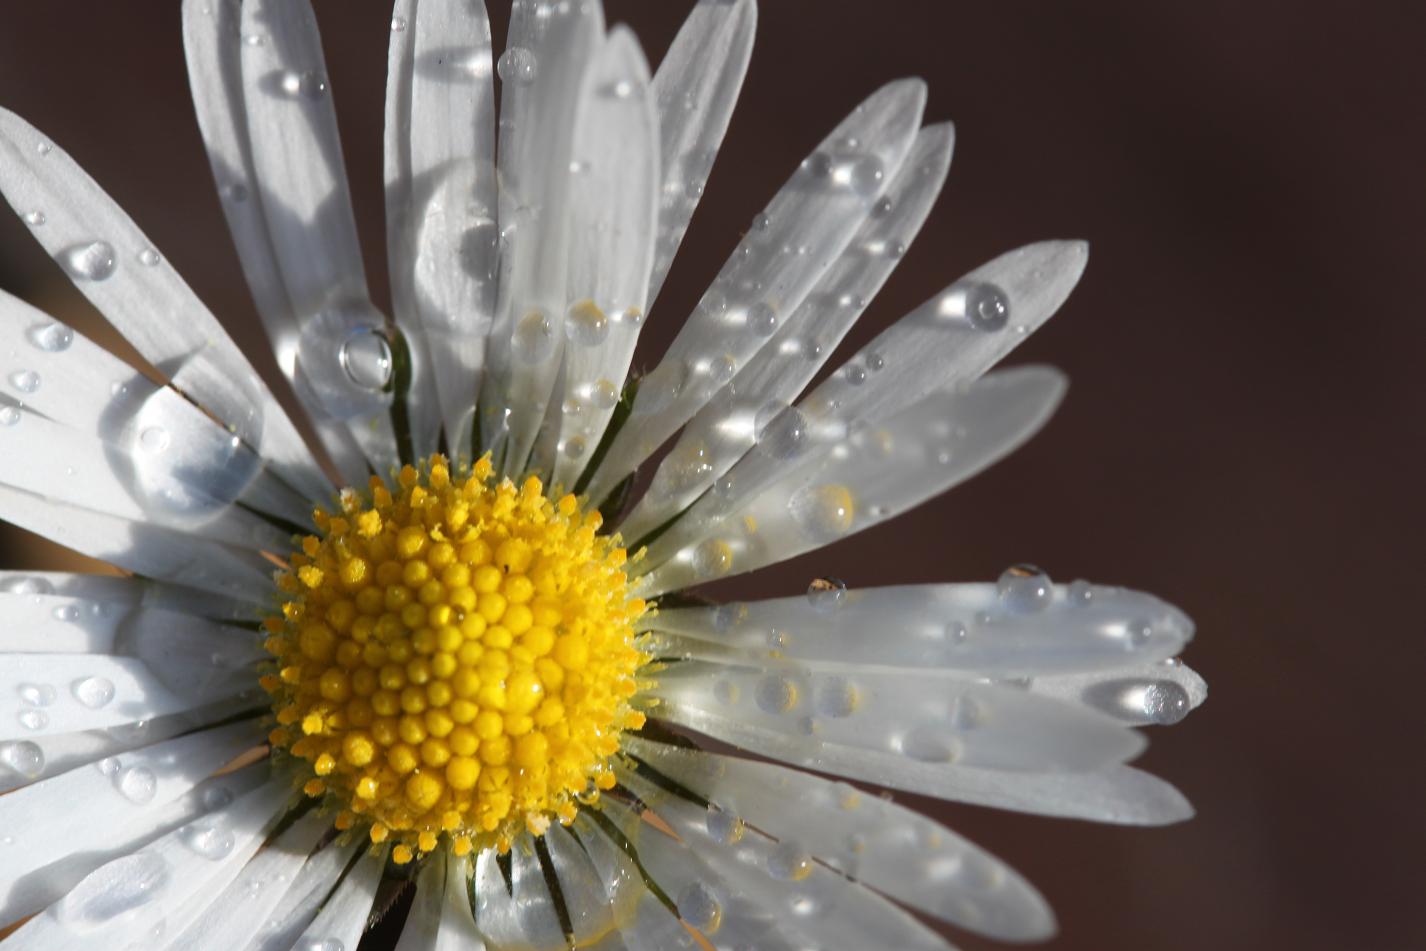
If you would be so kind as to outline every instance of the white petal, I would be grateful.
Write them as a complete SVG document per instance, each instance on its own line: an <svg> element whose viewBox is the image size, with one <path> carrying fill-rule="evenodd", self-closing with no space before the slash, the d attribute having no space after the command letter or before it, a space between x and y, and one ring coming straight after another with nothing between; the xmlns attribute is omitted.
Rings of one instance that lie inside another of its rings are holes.
<svg viewBox="0 0 1426 951"><path fill-rule="evenodd" d="M357 948L374 904L386 858L386 851L373 849L363 854L349 869L334 890L315 888L317 875L308 875L309 881L295 883L274 917L278 927L264 930L247 945L248 951L288 951L306 946L323 947L322 942L333 942L330 947ZM321 882L329 881L324 867Z"/></svg>
<svg viewBox="0 0 1426 951"><path fill-rule="evenodd" d="M776 842L751 829L732 843L710 834L706 810L675 796L626 769L620 769L621 781L650 807L723 879L725 887L736 888L771 915L788 921L788 929L819 947L921 949L943 951L950 945L915 918L876 893L816 862L800 842ZM686 900L677 899L685 918L689 917Z"/></svg>
<svg viewBox="0 0 1426 951"><path fill-rule="evenodd" d="M1054 931L1054 918L1044 899L1013 869L943 826L907 808L844 784L769 764L626 738L626 750L644 760L660 773L712 803L706 823L710 835L723 842L743 834L744 822L785 841L794 842L838 872L919 910L989 936L1008 941L1044 940Z"/></svg>
<svg viewBox="0 0 1426 951"><path fill-rule="evenodd" d="M439 910L440 921L435 943L428 946L431 951L484 951L485 946L475 926L467 887L471 876L470 858L451 854L447 856L444 898Z"/></svg>
<svg viewBox="0 0 1426 951"><path fill-rule="evenodd" d="M97 930L102 929L104 940L123 948L133 941L152 942L170 927L180 933L224 890L258 848L285 805L289 793L282 783L268 783L230 804L160 838L139 852L112 861L92 872L46 912L30 920L8 939L13 948L49 951L91 951Z"/></svg>
<svg viewBox="0 0 1426 951"><path fill-rule="evenodd" d="M899 515L972 476L1017 448L1046 422L1064 393L1065 379L1057 370L1032 367L1005 371L951 391L939 392L877 426L853 427L852 434L834 446L809 445L818 439L795 409L787 409L766 425L758 452L748 455L724 477L728 492L709 492L649 547L647 557L635 567L649 571L634 587L640 597L657 594L726 575L744 572L818 548Z"/></svg>
<svg viewBox="0 0 1426 951"><path fill-rule="evenodd" d="M885 188L886 170L898 167L913 139L926 95L921 81L907 80L888 84L859 106L825 139L771 201L756 226L749 231L655 369L641 383L628 424L617 435L588 488L590 499L602 500L610 490L690 418L769 340L775 329L789 319L828 268L845 249ZM855 151L845 143L856 141Z"/></svg>
<svg viewBox="0 0 1426 951"><path fill-rule="evenodd" d="M485 939L496 948L525 949L532 951L559 951L567 946L540 863L535 855L532 842L527 836L516 840L510 851L511 879L509 890L499 868L495 849L486 849L479 854L475 863L473 913L477 928Z"/></svg>
<svg viewBox="0 0 1426 951"><path fill-rule="evenodd" d="M1123 762L1143 750L1144 738L1106 715L1008 687L986 684L934 671L864 669L826 673L787 662L746 665L680 662L659 673L650 695L660 701L653 714L742 747L756 740L786 761L802 765L857 759L859 750L906 761L908 767L926 765L1036 772L1097 770Z"/></svg>
<svg viewBox="0 0 1426 951"><path fill-rule="evenodd" d="M828 358L885 281L921 227L946 177L954 138L950 124L922 128L876 207L848 246L793 315L719 393L685 426L676 444L661 463L647 492L619 528L627 539L640 539L693 502L756 443L755 420L770 407L775 411L794 399ZM880 363L851 367L846 372L879 373Z"/></svg>
<svg viewBox="0 0 1426 951"><path fill-rule="evenodd" d="M150 835L172 816L165 810L219 768L261 739L260 731L249 721L189 735L133 751L98 765L87 765L0 796L0 825L11 840L6 846L6 861L0 869L0 921L9 921L34 911L58 897L106 858L101 852ZM73 814L55 803L83 803L85 834L77 839L73 834Z"/></svg>
<svg viewBox="0 0 1426 951"><path fill-rule="evenodd" d="M655 300L701 196L736 103L750 58L757 16L755 0L700 0L683 24L653 78L653 91L659 107L658 121L662 186L658 220L658 237L648 299Z"/></svg>
<svg viewBox="0 0 1426 951"><path fill-rule="evenodd" d="M1109 670L1035 678L1029 686L1034 693L1082 704L1134 725L1169 725L1179 722L1207 698L1207 684L1200 675L1176 660L1168 660L1155 663L1138 663Z"/></svg>
<svg viewBox="0 0 1426 951"><path fill-rule="evenodd" d="M168 946L174 950L200 948L206 951L238 951L246 945L253 922L267 921L287 891L287 883L300 875L320 837L331 828L331 820L314 810L297 820L260 851L244 866L224 892L186 929L177 935L173 928L167 929ZM335 883L337 870L333 870L330 885Z"/></svg>
<svg viewBox="0 0 1426 951"><path fill-rule="evenodd" d="M0 484L0 518L74 550L138 574L261 603L271 598L273 565L253 550L235 548L159 525L124 520L99 511L61 504Z"/></svg>
<svg viewBox="0 0 1426 951"><path fill-rule="evenodd" d="M406 339L420 341L420 359L430 366L423 383L432 386L439 407L412 407L430 418L431 425L412 419L417 458L435 450L434 436L443 423L451 455L468 455L472 409L484 360L485 341L495 304L498 236L495 175L494 80L489 23L482 0L402 0L394 11L393 22L406 25L391 32L387 87L385 164L388 257L398 321L409 326Z"/></svg>
<svg viewBox="0 0 1426 951"><path fill-rule="evenodd" d="M184 49L197 116L224 211L242 268L279 365L289 382L296 385L300 327L293 300L289 296L278 261L279 249L268 223L263 200L255 196L257 174L245 110L247 91L243 83L242 45L269 42L266 33L242 34L240 0L183 0ZM367 472L361 451L344 424L320 413L308 413L325 447L348 484L358 484ZM311 496L321 499L324 489Z"/></svg>
<svg viewBox="0 0 1426 951"><path fill-rule="evenodd" d="M17 115L0 109L0 190L20 215L41 211L46 222L31 231L44 248L59 261L76 285L139 353L183 391L271 461L294 485L308 488L327 484L290 420L217 320L129 218L70 157Z"/></svg>
<svg viewBox="0 0 1426 951"><path fill-rule="evenodd" d="M556 824L551 826L543 838L551 859L550 865L560 885L561 895L569 915L576 946L592 945L599 936L607 934L616 927L616 909L611 905L610 884L604 880L584 847L565 829Z"/></svg>
<svg viewBox="0 0 1426 951"><path fill-rule="evenodd" d="M0 613L11 610L26 599L44 598L53 595L92 613L99 613L125 606L143 605L214 619L251 621L257 619L267 602L255 603L221 597L195 589L140 578L110 575L31 571L0 571ZM54 602L52 607L61 608L64 603Z"/></svg>
<svg viewBox="0 0 1426 951"><path fill-rule="evenodd" d="M679 635L677 642L660 642L660 652L714 659L732 650L769 660L775 656L825 666L939 669L978 673L989 677L1012 678L1084 671L1108 671L1169 658L1180 652L1194 632L1191 621L1173 606L1145 593L1080 583L1053 586L1048 602L1026 611L1007 603L993 584L940 584L853 590L809 590L808 595L704 608L663 609L643 623L650 629Z"/></svg>
<svg viewBox="0 0 1426 951"><path fill-rule="evenodd" d="M563 409L554 446L552 483L572 487L604 434L628 370L647 308L658 205L658 131L647 65L636 40L627 28L617 27L609 34L586 77L572 151L570 198L570 256L566 298L564 363L561 372Z"/></svg>
<svg viewBox="0 0 1426 951"><path fill-rule="evenodd" d="M603 11L598 1L573 5L538 0L515 7L512 13L506 50L499 61L499 70L510 79L503 84L498 163L500 179L499 220L502 237L499 299L487 353L487 371L481 384L481 434L484 448L503 447L505 470L519 472L532 446L560 366L567 257L567 201L572 143L581 83L603 34Z"/></svg>

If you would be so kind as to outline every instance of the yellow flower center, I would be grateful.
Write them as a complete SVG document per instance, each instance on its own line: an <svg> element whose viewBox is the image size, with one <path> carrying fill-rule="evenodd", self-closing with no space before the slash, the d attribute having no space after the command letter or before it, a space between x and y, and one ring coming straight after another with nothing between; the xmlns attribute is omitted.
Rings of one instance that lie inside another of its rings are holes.
<svg viewBox="0 0 1426 951"><path fill-rule="evenodd" d="M373 842L393 838L398 862L435 848L444 835L458 853L492 844L503 849L522 828L541 835L553 821L573 822L577 802L591 802L614 782L608 759L618 750L620 732L642 726L644 716L629 706L644 657L633 645L635 624L646 604L629 596L617 536L601 536L599 513L582 513L573 495L550 501L539 479L493 482L488 458L455 473L443 457L434 455L418 469L406 465L392 486L373 476L368 492L342 491L339 512L316 511L318 534L305 537L278 582L285 603L265 624L274 665L263 678L278 720L270 741L304 763L308 795L335 797L341 808L339 827L366 822Z"/></svg>

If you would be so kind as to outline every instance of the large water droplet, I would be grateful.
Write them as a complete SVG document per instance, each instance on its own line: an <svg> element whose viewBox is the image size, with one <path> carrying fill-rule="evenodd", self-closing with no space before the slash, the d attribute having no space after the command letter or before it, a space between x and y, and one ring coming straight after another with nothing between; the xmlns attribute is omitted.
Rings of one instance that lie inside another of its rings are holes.
<svg viewBox="0 0 1426 951"><path fill-rule="evenodd" d="M745 824L741 818L734 814L711 805L707 809L706 826L709 836L717 842L724 845L731 845L741 840L745 832Z"/></svg>
<svg viewBox="0 0 1426 951"><path fill-rule="evenodd" d="M228 805L235 799L231 790L222 786L214 786L204 790L201 796L201 804L205 810L210 811L222 808Z"/></svg>
<svg viewBox="0 0 1426 951"><path fill-rule="evenodd" d="M1090 583L1084 580L1075 580L1069 586L1067 593L1067 600L1070 605L1081 607L1087 607L1092 604L1095 596L1094 588Z"/></svg>
<svg viewBox="0 0 1426 951"><path fill-rule="evenodd" d="M755 701L758 707L766 713L779 714L788 712L795 708L800 700L796 683L787 677L775 674L768 674L760 680L755 691Z"/></svg>
<svg viewBox="0 0 1426 951"><path fill-rule="evenodd" d="M528 365L538 365L550 359L554 355L556 344L555 332L551 320L545 312L537 308L529 311L517 322L512 335L512 352L516 359Z"/></svg>
<svg viewBox="0 0 1426 951"><path fill-rule="evenodd" d="M815 706L819 715L831 718L844 718L854 713L859 704L859 694L854 684L844 676L829 676L822 680L815 689Z"/></svg>
<svg viewBox="0 0 1426 951"><path fill-rule="evenodd" d="M62 323L51 321L31 327L27 332L27 336L32 345L45 352L62 352L70 347L74 339L74 334L71 329Z"/></svg>
<svg viewBox="0 0 1426 951"><path fill-rule="evenodd" d="M111 777L117 773L121 767L121 760L117 757L112 756L103 758L95 763L95 767L101 774Z"/></svg>
<svg viewBox="0 0 1426 951"><path fill-rule="evenodd" d="M781 842L768 855L768 871L772 877L785 881L797 881L807 878L813 870L813 860L802 847L793 842Z"/></svg>
<svg viewBox="0 0 1426 951"><path fill-rule="evenodd" d="M22 414L16 407L8 406L0 406L0 426L4 426L8 427L16 425L20 421Z"/></svg>
<svg viewBox="0 0 1426 951"><path fill-rule="evenodd" d="M723 912L721 904L712 890L701 882L692 881L681 890L676 901L680 917L706 935L715 934L720 927Z"/></svg>
<svg viewBox="0 0 1426 951"><path fill-rule="evenodd" d="M20 711L17 715L17 721L25 728L32 731L38 731L48 726L49 722L48 715L41 710L33 708Z"/></svg>
<svg viewBox="0 0 1426 951"><path fill-rule="evenodd" d="M83 705L92 709L99 709L111 702L115 694L115 686L109 679L101 677L86 677L74 681L71 686L71 690L75 698Z"/></svg>
<svg viewBox="0 0 1426 951"><path fill-rule="evenodd" d="M503 81L516 85L525 86L534 82L537 74L537 58L531 50L521 47L509 47L497 60L497 73Z"/></svg>
<svg viewBox="0 0 1426 951"><path fill-rule="evenodd" d="M36 778L43 771L45 764L44 752L40 746L30 741L0 742L0 764L28 779Z"/></svg>
<svg viewBox="0 0 1426 951"><path fill-rule="evenodd" d="M855 512L855 503L848 486L837 484L806 486L796 491L789 499L787 505L789 513L796 524L810 540L824 543L834 541L847 533L852 528Z"/></svg>
<svg viewBox="0 0 1426 951"><path fill-rule="evenodd" d="M1153 681L1144 687L1142 693L1142 708L1145 716L1153 723L1163 725L1171 725L1179 722L1190 712L1191 702L1185 688L1173 681Z"/></svg>
<svg viewBox="0 0 1426 951"><path fill-rule="evenodd" d="M8 378L11 385L20 392L28 394L36 392L41 384L41 377L34 370L18 370L11 373Z"/></svg>
<svg viewBox="0 0 1426 951"><path fill-rule="evenodd" d="M138 262L147 267L153 267L159 264L161 260L161 256L152 248L145 248L140 250L137 255Z"/></svg>
<svg viewBox="0 0 1426 951"><path fill-rule="evenodd" d="M230 854L235 844L235 835L217 819L202 819L183 828L180 833L181 839L188 848L200 856L212 860L219 860Z"/></svg>
<svg viewBox="0 0 1426 951"><path fill-rule="evenodd" d="M809 585L806 595L808 602L815 611L822 614L829 614L834 612L844 604L846 593L846 583L836 578L829 577L814 579Z"/></svg>
<svg viewBox="0 0 1426 951"><path fill-rule="evenodd" d="M609 322L606 316L592 300L585 299L571 304L567 312L565 324L566 335L571 342L584 346L594 346L602 343L608 336Z"/></svg>
<svg viewBox="0 0 1426 951"><path fill-rule="evenodd" d="M65 925L74 931L87 931L98 928L113 919L153 901L163 890L169 879L169 870L164 858L152 852L139 852L107 863L85 877L55 906L55 916Z"/></svg>
<svg viewBox="0 0 1426 951"><path fill-rule="evenodd" d="M1003 572L997 582L997 590L1000 600L1012 611L1028 613L1043 610L1049 606L1053 597L1053 589L1049 576L1036 566L1028 564L1017 564Z"/></svg>
<svg viewBox="0 0 1426 951"><path fill-rule="evenodd" d="M54 702L57 692L51 684L22 683L17 686L17 691L23 702L32 706L49 706Z"/></svg>
<svg viewBox="0 0 1426 951"><path fill-rule="evenodd" d="M601 378L592 385L589 398L593 406L600 409L612 409L617 403L620 395L618 387L610 380Z"/></svg>
<svg viewBox="0 0 1426 951"><path fill-rule="evenodd" d="M843 160L833 172L833 180L860 195L870 197L878 192L884 179L884 169L881 160L874 154L864 154Z"/></svg>
<svg viewBox="0 0 1426 951"><path fill-rule="evenodd" d="M747 312L746 323L751 332L760 337L767 337L772 335L778 327L778 318L775 309L765 302L760 302L754 304Z"/></svg>
<svg viewBox="0 0 1426 951"><path fill-rule="evenodd" d="M155 774L146 767L139 766L123 769L114 776L113 781L116 789L127 799L137 804L144 804L152 801L156 793L157 780Z"/></svg>
<svg viewBox="0 0 1426 951"><path fill-rule="evenodd" d="M1010 301L1008 295L999 287L991 283L966 281L954 284L943 295L938 306L938 313L943 318L968 320L974 328L986 332L995 332L1004 328L1010 317Z"/></svg>
<svg viewBox="0 0 1426 951"><path fill-rule="evenodd" d="M382 330L375 328L363 328L353 333L342 343L339 358L342 367L352 382L366 390L380 392L391 382L393 363L390 341Z"/></svg>
<svg viewBox="0 0 1426 951"><path fill-rule="evenodd" d="M106 241L97 240L90 242L72 246L60 252L58 256L59 262L72 277L79 280L91 280L98 281L106 279L113 274L117 266L117 261L114 247Z"/></svg>
<svg viewBox="0 0 1426 951"><path fill-rule="evenodd" d="M758 448L775 459L789 460L800 454L806 446L808 430L806 418L799 408L780 401L770 401L760 408L754 418L754 424Z"/></svg>
<svg viewBox="0 0 1426 951"><path fill-rule="evenodd" d="M561 451L568 459L577 460L584 456L587 448L587 444L583 438L578 436L573 436L563 441L561 447Z"/></svg>
<svg viewBox="0 0 1426 951"><path fill-rule="evenodd" d="M692 568L697 578L704 580L722 576L731 570L733 562L733 553L731 547L725 542L719 539L713 538L700 543L694 550L692 557Z"/></svg>

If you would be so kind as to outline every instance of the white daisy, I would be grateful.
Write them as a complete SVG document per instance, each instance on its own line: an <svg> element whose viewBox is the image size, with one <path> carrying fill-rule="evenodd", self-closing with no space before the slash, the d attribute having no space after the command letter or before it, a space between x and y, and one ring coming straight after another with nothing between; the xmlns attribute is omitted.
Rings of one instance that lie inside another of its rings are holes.
<svg viewBox="0 0 1426 951"><path fill-rule="evenodd" d="M16 925L6 948L353 949L392 881L416 882L398 948L947 948L908 908L1007 941L1047 937L1054 925L1046 902L1010 868L926 817L803 767L857 782L1034 813L1143 825L1183 820L1191 809L1172 787L1123 765L1145 746L1135 726L1176 721L1205 698L1203 681L1173 659L1192 635L1188 618L1152 596L1011 568L997 582L851 590L826 579L789 598L714 607L683 591L823 546L904 512L1008 454L1046 420L1065 389L1057 371L1030 367L981 376L1064 302L1086 263L1082 243L1047 241L1003 255L952 284L803 393L919 229L950 165L952 127L922 124L923 85L892 82L858 105L775 194L652 372L630 375L636 340L702 192L748 64L755 16L753 0L700 1L654 74L627 28L606 29L597 0L518 0L498 62L480 0L401 0L392 16L386 127L387 242L395 315L388 319L369 300L315 19L297 0L184 0L184 37L198 116L237 249L278 360L322 444L311 448L217 321L130 220L59 147L15 115L0 111L0 190L77 285L151 365L141 373L15 298L0 295L4 347L0 516L126 571L126 575L6 574L0 607L0 925ZM634 472L676 436L641 496L631 499ZM755 759L698 751L696 733L757 755Z"/></svg>

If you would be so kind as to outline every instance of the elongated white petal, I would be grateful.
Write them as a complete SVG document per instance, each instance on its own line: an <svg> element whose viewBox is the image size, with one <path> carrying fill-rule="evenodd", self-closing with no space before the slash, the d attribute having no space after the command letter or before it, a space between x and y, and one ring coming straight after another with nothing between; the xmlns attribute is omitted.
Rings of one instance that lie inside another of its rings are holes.
<svg viewBox="0 0 1426 951"><path fill-rule="evenodd" d="M950 945L914 917L877 894L816 861L800 841L776 842L751 828L733 842L710 831L706 810L670 793L626 769L620 769L620 780L646 803L727 883L734 885L769 914L792 920L789 929L820 947L919 949L945 951Z"/></svg>
<svg viewBox="0 0 1426 951"><path fill-rule="evenodd" d="M279 252L262 198L257 196L257 175L245 109L248 92L243 80L242 45L268 43L265 31L244 36L240 0L183 0L184 49L197 117L222 205L244 274L278 363L289 383L298 386L297 356L302 328L278 261ZM309 407L309 414L322 442L347 484L358 484L367 471L362 452L343 423Z"/></svg>
<svg viewBox="0 0 1426 951"><path fill-rule="evenodd" d="M142 605L194 616L225 620L253 621L260 617L258 604L223 597L194 589L140 578L112 575L33 571L0 571L0 612L19 610L22 604L48 605L53 618L57 620L70 613L62 609L68 605L95 615ZM47 602L51 595L61 600Z"/></svg>
<svg viewBox="0 0 1426 951"><path fill-rule="evenodd" d="M603 880L591 857L572 835L556 824L545 833L545 845L551 857L551 867L560 885L561 896L569 916L576 946L592 945L596 939L613 931L617 926L617 914L626 909L616 909L612 900L621 896L611 894L610 883Z"/></svg>
<svg viewBox="0 0 1426 951"><path fill-rule="evenodd" d="M703 192L738 97L751 55L757 15L755 0L700 0L683 24L653 77L653 91L657 103L662 185L658 219L658 237L648 299L654 302Z"/></svg>
<svg viewBox="0 0 1426 951"><path fill-rule="evenodd" d="M396 6L388 61L385 162L388 258L398 322L407 327L407 340L421 340L420 355L430 368L425 376L440 404L431 408L431 425L412 420L417 458L434 451L437 428L443 425L452 455L470 454L471 409L478 391L486 340L495 304L498 238L495 171L494 78L489 21L482 0L404 0Z"/></svg>
<svg viewBox="0 0 1426 951"><path fill-rule="evenodd" d="M1156 663L1139 663L1109 670L1034 678L1029 687L1034 693L1082 704L1134 725L1169 725L1179 722L1207 698L1207 685L1201 676L1174 658Z"/></svg>
<svg viewBox="0 0 1426 951"><path fill-rule="evenodd" d="M890 184L861 229L793 315L718 394L691 419L659 467L649 489L619 528L628 539L641 538L690 504L756 444L757 420L774 415L795 398L828 358L885 281L920 228L940 190L948 170L954 138L950 124L922 128L900 168L888 171ZM843 371L863 375L880 371L879 362L866 366L850 365Z"/></svg>
<svg viewBox="0 0 1426 951"><path fill-rule="evenodd" d="M855 109L822 143L780 190L731 257L654 370L641 383L629 422L615 439L588 487L590 498L599 500L691 417L769 340L779 326L788 320L854 236L887 184L886 170L898 167L913 139L924 106L925 86L919 81L907 80L888 84Z"/></svg>
<svg viewBox="0 0 1426 951"><path fill-rule="evenodd" d="M386 857L385 850L369 850L352 865L335 889L316 887L318 875L306 875L307 880L294 883L274 917L275 926L265 929L246 946L249 951L289 951L294 948L327 947L357 948L374 904ZM329 882L326 868L320 877L323 884Z"/></svg>
<svg viewBox="0 0 1426 951"><path fill-rule="evenodd" d="M446 874L443 900L439 908L440 921L434 944L425 946L432 951L484 951L485 945L475 926L467 887L471 876L471 863L468 856L458 856L448 852L446 863Z"/></svg>
<svg viewBox="0 0 1426 951"><path fill-rule="evenodd" d="M487 371L481 383L482 439L485 448L501 447L506 470L520 472L532 447L560 366L567 267L569 165L581 83L603 35L603 10L597 0L575 5L536 0L513 9L506 50L498 62L503 84L498 165L500 175L499 220L502 235L499 297L487 355Z"/></svg>
<svg viewBox="0 0 1426 951"><path fill-rule="evenodd" d="M587 815L581 813L572 827L574 837L592 865L596 880L601 883L615 923L615 933L621 946L631 951L667 951L696 948L693 938L674 913L648 890L631 858L609 837L610 833ZM616 826L613 834L623 835Z"/></svg>
<svg viewBox="0 0 1426 951"><path fill-rule="evenodd" d="M1054 586L1045 601L1022 607L991 584L949 584L850 590L812 588L807 595L707 608L663 609L643 623L650 629L679 635L677 642L660 642L660 653L715 659L729 651L769 660L776 656L820 666L944 669L1007 678L1087 671L1111 671L1170 658L1182 650L1194 631L1191 621L1179 610L1149 594L1079 582Z"/></svg>
<svg viewBox="0 0 1426 951"><path fill-rule="evenodd" d="M163 810L262 737L252 722L242 722L144 747L94 765L87 765L0 796L0 823L12 841L7 844L5 863L0 868L0 920L11 921L51 902L103 861L102 851L148 835L170 816ZM84 803L85 833L80 839L72 834L73 814L54 805L58 803Z"/></svg>
<svg viewBox="0 0 1426 951"><path fill-rule="evenodd" d="M488 943L497 948L524 949L531 951L557 951L567 946L539 860L528 836L513 843L510 853L511 880L508 888L499 867L495 850L486 848L475 860L473 913L477 928Z"/></svg>
<svg viewBox="0 0 1426 951"><path fill-rule="evenodd" d="M311 500L271 472L241 432L231 431L175 390L156 384L83 336L23 302L0 291L0 348L8 349L15 360L0 386L27 408L105 448L107 457L98 474L81 471L87 460L62 460L79 479L107 475L122 482L129 493L155 518L198 525L215 517L229 504L239 499L248 507L305 525ZM44 437L20 427L26 417L13 409L6 412L0 438L16 445L23 438L36 447ZM24 459L37 453L7 452Z"/></svg>
<svg viewBox="0 0 1426 951"><path fill-rule="evenodd" d="M1123 762L1143 750L1144 738L1106 715L1006 687L985 684L939 672L867 669L826 673L787 662L762 667L737 665L683 662L660 672L650 695L661 701L654 711L659 716L741 746L740 738L776 734L781 757L802 765L859 750L903 758L909 763L1034 772L1093 771Z"/></svg>
<svg viewBox="0 0 1426 951"><path fill-rule="evenodd" d="M161 653L183 645L172 643L175 634L195 641L182 661L186 664L222 651L230 656L233 649L254 648L260 641L252 631L193 616L187 612L145 606L141 603L85 599L52 594L22 594L0 593L0 610L6 619L6 628L0 631L0 653L41 653L116 654L151 658L163 664Z"/></svg>
<svg viewBox="0 0 1426 951"><path fill-rule="evenodd" d="M1045 939L1055 930L1053 916L1045 900L1013 869L941 825L909 809L846 785L773 765L628 738L625 748L662 774L711 803L705 822L710 835L725 842L742 835L744 822L787 842L794 842L832 869L924 912L1001 940L1022 941Z"/></svg>
<svg viewBox="0 0 1426 951"><path fill-rule="evenodd" d="M651 570L635 586L641 597L747 571L818 548L905 512L983 470L1018 447L1046 422L1064 393L1065 379L1057 370L1030 367L1001 372L961 388L937 393L877 426L858 428L833 447L802 445L811 440L796 409L786 410L766 426L762 446L724 476L728 491L708 492L685 516L652 544L641 567Z"/></svg>
<svg viewBox="0 0 1426 951"><path fill-rule="evenodd" d="M246 945L254 922L266 921L277 907L287 890L288 883L300 875L320 837L331 828L331 819L312 811L295 821L275 839L263 848L243 867L224 891L181 934L167 928L168 947L174 950L200 948L210 951L238 951ZM330 883L335 884L336 870Z"/></svg>
<svg viewBox="0 0 1426 951"><path fill-rule="evenodd" d="M31 229L38 242L62 265L77 287L146 360L284 472L294 485L313 487L326 483L296 429L218 321L132 221L70 157L20 117L0 109L0 191L21 216L39 212L45 224Z"/></svg>
<svg viewBox="0 0 1426 951"><path fill-rule="evenodd" d="M273 565L252 550L235 548L158 525L121 519L99 511L62 504L0 484L0 518L74 550L144 576L157 578L233 597L245 598L260 602L271 598Z"/></svg>
<svg viewBox="0 0 1426 951"><path fill-rule="evenodd" d="M342 421L375 470L383 473L398 461L398 449L388 410L394 400L390 381L403 355L395 352L385 318L370 303L332 101L314 14L306 0L252 0L241 7L241 34L262 40L240 44L243 99L255 177L251 186L262 206L273 256L298 325L294 383L299 396L314 414Z"/></svg>

